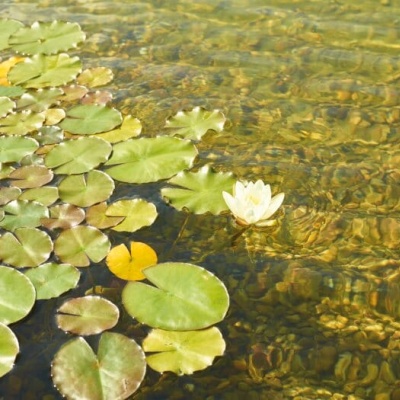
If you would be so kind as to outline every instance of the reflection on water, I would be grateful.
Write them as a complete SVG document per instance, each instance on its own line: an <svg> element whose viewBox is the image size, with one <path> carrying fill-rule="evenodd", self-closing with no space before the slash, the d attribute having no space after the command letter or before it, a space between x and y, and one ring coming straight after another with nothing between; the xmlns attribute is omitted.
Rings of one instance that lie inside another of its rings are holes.
<svg viewBox="0 0 400 400"><path fill-rule="evenodd" d="M400 0L329 1L219 0L145 1L11 1L3 4L3 15L29 22L57 18L80 23L89 36L80 54L86 65L111 67L117 76L112 88L116 107L141 119L147 135L156 135L163 127L165 118L179 110L199 106L222 109L231 122L223 134L207 136L199 146L203 160L219 169L234 171L239 177L269 181L276 192L285 191L286 197L279 225L270 231L235 231L225 217L185 216L163 205L152 185L145 193L157 203L161 216L156 225L140 233L140 240L153 244L163 260L197 262L216 273L227 285L233 301L228 318L221 325L227 344L227 355L203 372L188 377L162 376L150 372L135 399L281 399L400 399L400 334L399 246L400 238L400 146L400 41ZM53 354L66 337L55 328L52 318L56 304L50 302L37 305L36 314L14 328L24 350L14 371L0 381L0 391L6 399L60 398L46 377ZM88 274L81 291L95 284L112 285L102 275ZM127 325L126 331L137 334L140 328Z"/></svg>

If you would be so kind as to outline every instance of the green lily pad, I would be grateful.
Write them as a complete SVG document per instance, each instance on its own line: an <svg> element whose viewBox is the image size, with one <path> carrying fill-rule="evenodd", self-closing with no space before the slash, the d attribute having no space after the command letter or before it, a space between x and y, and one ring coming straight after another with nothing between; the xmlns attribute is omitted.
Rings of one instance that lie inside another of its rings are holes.
<svg viewBox="0 0 400 400"><path fill-rule="evenodd" d="M131 138L139 136L141 132L142 128L141 122L137 118L133 118L133 117L129 115L124 117L121 126L117 129L106 132L97 134L96 137L99 137L111 143L115 143L125 141Z"/></svg>
<svg viewBox="0 0 400 400"><path fill-rule="evenodd" d="M73 134L88 135L108 131L113 129L122 123L122 117L119 111L115 109L99 105L78 105L67 111L66 117L60 124L61 128Z"/></svg>
<svg viewBox="0 0 400 400"><path fill-rule="evenodd" d="M106 173L97 170L93 170L84 175L75 175L66 177L60 182L59 187L60 198L65 202L83 207L87 207L106 200L110 197L114 190L114 182Z"/></svg>
<svg viewBox="0 0 400 400"><path fill-rule="evenodd" d="M25 93L25 89L19 86L0 86L0 96L11 97L18 97Z"/></svg>
<svg viewBox="0 0 400 400"><path fill-rule="evenodd" d="M61 99L64 103L68 103L75 102L83 98L89 91L89 89L83 86L74 84L70 84L70 85L62 87L64 94Z"/></svg>
<svg viewBox="0 0 400 400"><path fill-rule="evenodd" d="M114 166L105 170L111 177L119 181L130 183L138 183L155 182L162 179L166 179L187 168L191 167L197 154L197 149L190 141L181 139L166 137L158 137L154 138L147 138L133 139L113 145L113 154L105 166Z"/></svg>
<svg viewBox="0 0 400 400"><path fill-rule="evenodd" d="M143 227L152 225L157 216L157 211L155 205L142 199L134 199L132 200L121 200L111 204L107 209L105 215L111 217L125 217L123 221L115 226L112 227L113 230L118 231L134 232Z"/></svg>
<svg viewBox="0 0 400 400"><path fill-rule="evenodd" d="M142 271L148 280L156 286L151 286L145 283L132 281L127 284L122 293L122 301L128 313L140 322L156 328L181 331L202 329L221 321L227 312L229 304L229 296L223 283L213 274L201 267L192 264L171 262L158 264L147 268Z"/></svg>
<svg viewBox="0 0 400 400"><path fill-rule="evenodd" d="M7 325L20 320L29 314L35 302L36 296L35 290L33 285L27 277L22 273L12 268L0 266L0 323Z"/></svg>
<svg viewBox="0 0 400 400"><path fill-rule="evenodd" d="M78 57L71 57L66 54L62 53L54 56L48 56L41 54L37 54L13 66L10 70L7 76L8 80L14 85L20 85L27 88L40 88L64 85L73 80L81 71L81 62Z"/></svg>
<svg viewBox="0 0 400 400"><path fill-rule="evenodd" d="M104 259L107 255L110 249L110 242L107 236L97 229L93 227L80 225L64 231L57 238L54 245L54 251L55 253L63 263L69 263L78 267L84 267L89 266L91 261L97 263Z"/></svg>
<svg viewBox="0 0 400 400"><path fill-rule="evenodd" d="M17 338L10 328L4 324L0 323L0 377L1 377L8 373L13 368L15 360L19 351L19 344Z"/></svg>
<svg viewBox="0 0 400 400"><path fill-rule="evenodd" d="M17 113L12 113L0 119L0 133L11 135L19 135L21 136L37 130L42 126L45 120L45 113L35 113L29 110L25 110Z"/></svg>
<svg viewBox="0 0 400 400"><path fill-rule="evenodd" d="M27 270L25 274L33 284L36 290L36 297L38 300L56 298L67 291L76 287L80 277L80 273L78 269L69 264L46 263L34 268Z"/></svg>
<svg viewBox="0 0 400 400"><path fill-rule="evenodd" d="M10 112L12 111L15 106L16 105L14 101L13 101L7 97L0 97L0 118L2 118Z"/></svg>
<svg viewBox="0 0 400 400"><path fill-rule="evenodd" d="M62 89L56 88L48 88L46 89L40 89L35 91L31 91L28 93L24 93L17 101L17 107L19 110L26 109L39 113L45 111L50 107L54 105L58 104L59 100L63 93Z"/></svg>
<svg viewBox="0 0 400 400"><path fill-rule="evenodd" d="M0 22L0 51L9 47L9 39L12 34L24 26L22 22L12 19L2 19Z"/></svg>
<svg viewBox="0 0 400 400"><path fill-rule="evenodd" d="M54 54L74 48L81 42L85 40L85 35L78 24L69 22L51 21L53 22L35 22L29 27L22 27L12 34L9 39L9 45L17 52L24 54Z"/></svg>
<svg viewBox="0 0 400 400"><path fill-rule="evenodd" d="M20 195L22 191L18 188L14 187L0 187L0 206L4 205L12 201L12 200L16 200ZM3 216L4 218L4 214L3 212Z"/></svg>
<svg viewBox="0 0 400 400"><path fill-rule="evenodd" d="M90 68L83 71L77 78L78 84L92 88L101 86L105 85L113 80L113 72L109 68L103 67L98 67L94 68Z"/></svg>
<svg viewBox="0 0 400 400"><path fill-rule="evenodd" d="M118 224L124 220L126 216L119 216L115 217L107 216L106 213L108 206L106 202L102 202L87 209L86 214L86 220L88 224L95 227L99 229L106 229L114 226Z"/></svg>
<svg viewBox="0 0 400 400"><path fill-rule="evenodd" d="M44 206L48 206L54 203L58 198L58 188L53 186L45 186L38 188L34 188L25 190L19 197L19 200L24 200L35 201L44 205Z"/></svg>
<svg viewBox="0 0 400 400"><path fill-rule="evenodd" d="M17 169L12 172L9 176L9 178L12 179L11 185L21 188L33 188L42 186L49 182L53 179L53 172L47 168L43 166L37 165L33 165L29 166L24 166Z"/></svg>
<svg viewBox="0 0 400 400"><path fill-rule="evenodd" d="M218 110L208 111L200 107L196 107L189 111L180 111L174 116L166 121L165 129L166 128L172 129L172 135L179 135L187 139L196 140L200 140L203 135L209 130L213 130L220 133L223 129L226 119L223 113Z"/></svg>
<svg viewBox="0 0 400 400"><path fill-rule="evenodd" d="M188 374L204 369L212 364L215 357L223 355L226 345L221 333L215 326L204 330L196 331L188 331L182 332L153 329L143 341L143 350L146 352L153 352L157 354L146 355L146 361L151 368L161 373L171 371L179 375Z"/></svg>
<svg viewBox="0 0 400 400"><path fill-rule="evenodd" d="M186 209L196 214L200 214L208 212L216 215L228 209L222 195L223 191L231 192L235 181L232 173L215 172L208 166L204 166L199 171L195 172L184 171L169 180L168 183L179 187L169 187L161 189L162 196L168 200L172 206L179 210Z"/></svg>
<svg viewBox="0 0 400 400"><path fill-rule="evenodd" d="M4 262L17 268L30 267L36 267L46 261L49 257L53 248L53 244L48 234L36 228L19 228L14 233L14 234L7 232L0 237L0 246L1 250L0 255L0 259Z"/></svg>
<svg viewBox="0 0 400 400"><path fill-rule="evenodd" d="M97 356L87 342L81 337L73 339L62 346L53 359L51 373L53 381L58 390L66 397L70 399L103 400L123 400L127 398L137 390L143 380L146 370L146 364L143 351L134 340L117 333L104 332L101 336L98 349Z"/></svg>
<svg viewBox="0 0 400 400"><path fill-rule="evenodd" d="M45 227L50 230L59 228L62 229L68 229L80 224L85 218L85 214L84 210L71 204L60 204L50 208L50 218L41 218L41 224Z"/></svg>
<svg viewBox="0 0 400 400"><path fill-rule="evenodd" d="M41 126L43 127L39 128L38 132L32 135L33 138L37 140L40 145L57 144L63 141L64 137L64 134L62 129L56 126Z"/></svg>
<svg viewBox="0 0 400 400"><path fill-rule="evenodd" d="M0 137L0 163L14 162L18 162L22 160L22 158L35 152L39 146L38 142L34 139L21 137L12 137Z"/></svg>
<svg viewBox="0 0 400 400"><path fill-rule="evenodd" d="M58 327L63 330L69 332L79 335L92 335L100 333L113 327L117 324L119 317L119 308L111 302L99 296L92 296L94 295L70 299L67 301L58 309L56 317Z"/></svg>
<svg viewBox="0 0 400 400"><path fill-rule="evenodd" d="M45 163L48 168L53 168L57 174L79 174L87 172L95 168L100 164L107 160L112 150L111 145L103 139L92 137L82 137L80 138L66 141L57 145L49 151L45 158Z"/></svg>
<svg viewBox="0 0 400 400"><path fill-rule="evenodd" d="M5 214L4 218L0 222L0 227L7 230L12 231L19 228L24 227L29 227L33 228L41 225L40 220L42 218L49 217L48 209L44 205L34 201L20 200L13 200L5 205L3 208Z"/></svg>

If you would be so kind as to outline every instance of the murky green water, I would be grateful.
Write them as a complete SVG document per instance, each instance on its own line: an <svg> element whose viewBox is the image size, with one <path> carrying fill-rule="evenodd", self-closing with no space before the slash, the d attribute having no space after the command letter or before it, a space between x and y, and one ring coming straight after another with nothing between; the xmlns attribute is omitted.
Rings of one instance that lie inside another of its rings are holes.
<svg viewBox="0 0 400 400"><path fill-rule="evenodd" d="M142 120L146 136L160 133L166 118L179 110L197 106L224 111L230 122L222 134L209 134L200 144L200 162L213 165L216 169L233 171L240 179L262 179L272 185L274 191L287 193L279 225L270 231L236 231L226 216L187 216L162 203L156 184L141 188L141 195L156 203L161 216L151 228L133 236L155 247L162 261L172 260L198 263L218 275L227 285L232 302L228 318L219 325L227 342L227 353L206 371L183 377L149 373L134 399L349 399L400 400L400 292L399 288L400 194L400 55L400 0L326 1L218 0L186 1L43 1L7 1L1 5L2 17L16 18L28 24L36 20L60 19L79 22L89 37L78 53L86 66L108 66L116 73L112 88L115 107ZM0 380L0 399L60 399L48 377L50 360L67 336L56 328L52 316L61 299L54 302L37 302L35 314L12 327L21 342L22 353L14 370ZM119 286L99 265L90 269L77 292L81 294L94 285ZM140 339L140 329L125 322L127 332ZM114 233L113 242L124 237Z"/></svg>

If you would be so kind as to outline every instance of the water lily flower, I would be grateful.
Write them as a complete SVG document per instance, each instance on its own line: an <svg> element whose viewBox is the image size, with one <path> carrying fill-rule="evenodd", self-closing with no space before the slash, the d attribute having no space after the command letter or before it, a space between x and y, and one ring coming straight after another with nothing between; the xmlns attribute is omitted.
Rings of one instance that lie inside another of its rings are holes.
<svg viewBox="0 0 400 400"><path fill-rule="evenodd" d="M258 180L255 182L249 182L245 183L238 181L235 183L233 191L233 196L229 193L224 191L222 194L225 201L230 210L240 225L255 225L261 227L274 225L275 221L269 219L278 209L281 205L284 199L284 193L280 193L272 197L271 194L271 189L269 184L264 184L262 180Z"/></svg>

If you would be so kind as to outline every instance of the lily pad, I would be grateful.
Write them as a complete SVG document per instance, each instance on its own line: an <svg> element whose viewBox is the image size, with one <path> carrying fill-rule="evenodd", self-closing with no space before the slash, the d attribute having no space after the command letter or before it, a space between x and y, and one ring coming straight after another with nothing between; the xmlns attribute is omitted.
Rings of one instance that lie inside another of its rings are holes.
<svg viewBox="0 0 400 400"><path fill-rule="evenodd" d="M75 287L76 287L80 277L80 273L78 269L69 264L46 263L34 268L27 270L25 274L33 284L36 290L36 297L38 300L56 298L62 294Z"/></svg>
<svg viewBox="0 0 400 400"><path fill-rule="evenodd" d="M157 354L146 355L146 361L151 368L161 373L171 371L179 375L188 374L204 369L212 364L215 357L223 355L226 345L221 333L215 326L204 330L179 332L153 329L143 341L143 350L146 352L153 352Z"/></svg>
<svg viewBox="0 0 400 400"><path fill-rule="evenodd" d="M17 113L12 113L0 119L0 133L11 135L19 135L21 136L37 130L42 126L45 120L45 113L35 113L29 110L25 110Z"/></svg>
<svg viewBox="0 0 400 400"><path fill-rule="evenodd" d="M28 88L40 88L64 85L73 80L81 71L81 60L77 57L71 57L66 54L62 53L54 56L48 56L41 54L36 54L11 68L8 74L8 80L14 85L19 85Z"/></svg>
<svg viewBox="0 0 400 400"><path fill-rule="evenodd" d="M38 142L34 139L21 137L12 137L0 137L0 163L14 162L18 162L22 160L26 156L34 153L39 146Z"/></svg>
<svg viewBox="0 0 400 400"><path fill-rule="evenodd" d="M97 170L93 170L84 175L75 175L66 177L60 182L59 187L60 198L65 202L83 207L87 207L106 200L110 197L114 190L114 182L106 173Z"/></svg>
<svg viewBox="0 0 400 400"><path fill-rule="evenodd" d="M111 143L115 143L125 141L129 139L140 135L142 128L141 122L137 118L133 118L133 117L129 115L124 117L121 126L117 129L106 132L97 134L96 137L99 137Z"/></svg>
<svg viewBox="0 0 400 400"><path fill-rule="evenodd" d="M130 250L123 244L113 247L107 256L106 261L108 267L112 273L122 279L129 280L142 280L146 278L142 271L146 268L157 263L157 255L153 248L144 243L131 241L130 246Z"/></svg>
<svg viewBox="0 0 400 400"><path fill-rule="evenodd" d="M12 200L16 200L20 195L22 191L18 188L14 187L0 187L0 206L4 205L12 201ZM4 218L4 214L3 212L3 216Z"/></svg>
<svg viewBox="0 0 400 400"><path fill-rule="evenodd" d="M19 228L14 233L14 234L7 232L0 237L0 258L4 262L17 268L30 267L36 267L46 261L49 257L53 248L53 244L48 234L36 228Z"/></svg>
<svg viewBox="0 0 400 400"><path fill-rule="evenodd" d="M20 320L29 314L35 302L36 296L34 287L30 280L22 273L12 268L0 266L0 323L7 325Z"/></svg>
<svg viewBox="0 0 400 400"><path fill-rule="evenodd" d="M42 186L49 182L53 179L53 172L47 168L43 166L37 165L33 165L29 166L24 166L17 169L12 172L8 177L12 180L11 184L17 187L26 189L27 188L33 188Z"/></svg>
<svg viewBox="0 0 400 400"><path fill-rule="evenodd" d="M86 38L78 23L53 21L51 22L35 22L29 27L22 27L10 36L9 41L9 45L17 52L24 54L37 54L41 53L46 54L55 54L75 47Z"/></svg>
<svg viewBox="0 0 400 400"><path fill-rule="evenodd" d="M171 129L172 129L172 135L179 135L187 139L196 140L200 140L203 135L209 130L213 130L220 133L223 129L226 119L223 113L218 110L208 111L203 108L196 107L189 111L180 111L173 117L167 120L165 127Z"/></svg>
<svg viewBox="0 0 400 400"><path fill-rule="evenodd" d="M48 168L53 168L57 174L78 174L88 172L107 160L111 152L112 148L110 144L103 139L92 137L82 137L80 138L66 141L55 146L45 157L45 163Z"/></svg>
<svg viewBox="0 0 400 400"><path fill-rule="evenodd" d="M51 373L53 381L58 390L66 397L70 399L103 400L124 400L137 390L143 380L146 370L146 364L143 351L134 340L117 333L104 332L101 336L97 356L87 342L81 337L73 339L62 346L53 359Z"/></svg>
<svg viewBox="0 0 400 400"><path fill-rule="evenodd" d="M62 120L65 118L66 114L64 110L59 108L50 108L52 109L48 109L44 112L45 116L45 123L43 124L50 126L57 124Z"/></svg>
<svg viewBox="0 0 400 400"><path fill-rule="evenodd" d="M98 67L94 68L90 68L83 71L77 78L78 84L92 88L101 86L105 85L113 80L113 72L109 68L103 67Z"/></svg>
<svg viewBox="0 0 400 400"><path fill-rule="evenodd" d="M73 134L88 135L108 131L113 129L122 123L122 117L119 111L110 107L98 105L78 105L67 111L66 117L60 124L61 128Z"/></svg>
<svg viewBox="0 0 400 400"><path fill-rule="evenodd" d="M194 330L206 328L222 320L227 312L229 304L229 296L223 283L213 274L201 267L192 264L171 262L158 264L144 269L143 273L149 281L156 286L151 286L141 282L129 282L125 287L122 293L122 301L129 314L140 322L155 328L159 328L167 330Z"/></svg>
<svg viewBox="0 0 400 400"><path fill-rule="evenodd" d="M9 47L9 39L12 34L24 26L22 22L12 19L2 19L0 22L0 51Z"/></svg>
<svg viewBox="0 0 400 400"><path fill-rule="evenodd" d="M118 231L135 232L143 227L152 225L158 214L155 205L142 199L134 199L132 200L121 200L113 203L106 209L106 215L110 217L125 217L122 222L112 228L113 230Z"/></svg>
<svg viewBox="0 0 400 400"><path fill-rule="evenodd" d="M197 149L190 141L186 140L168 137L158 137L154 138L144 138L128 140L114 145L112 156L105 166L114 166L105 170L111 177L119 181L130 183L138 183L155 182L162 179L166 179L187 168L191 167L197 154Z"/></svg>
<svg viewBox="0 0 400 400"><path fill-rule="evenodd" d="M110 249L110 242L107 236L97 229L93 227L80 225L64 231L59 235L55 242L54 249L55 253L63 263L69 263L78 267L84 267L89 266L91 261L97 263L104 259L107 255Z"/></svg>
<svg viewBox="0 0 400 400"><path fill-rule="evenodd" d="M5 214L4 218L0 222L0 227L7 230L12 231L19 228L24 227L35 227L40 226L40 219L48 216L48 209L44 205L34 201L20 200L13 200L5 205L3 208Z"/></svg>
<svg viewBox="0 0 400 400"><path fill-rule="evenodd" d="M34 188L25 190L19 197L19 200L24 200L35 201L42 204L46 206L53 204L58 198L58 188L54 186L44 186L39 188Z"/></svg>
<svg viewBox="0 0 400 400"><path fill-rule="evenodd" d="M200 214L208 212L216 215L228 209L222 195L223 191L231 192L235 181L232 173L215 172L209 166L204 166L199 171L195 172L184 171L169 180L168 183L178 186L174 188L169 187L161 189L162 196L168 200L172 206L179 210L186 209L196 214Z"/></svg>
<svg viewBox="0 0 400 400"><path fill-rule="evenodd" d="M80 335L92 335L100 333L113 327L117 324L119 317L119 308L111 302L99 296L83 296L85 297L74 298L67 301L58 309L58 313L56 316L57 323L59 328L65 331Z"/></svg>
<svg viewBox="0 0 400 400"><path fill-rule="evenodd" d="M58 104L59 100L63 93L62 89L56 88L49 88L45 89L39 89L35 91L31 91L22 95L17 102L17 107L19 110L26 109L39 113L44 111L48 109L52 105Z"/></svg>
<svg viewBox="0 0 400 400"><path fill-rule="evenodd" d="M24 60L24 58L22 57L11 57L0 63L0 88L5 87L9 87L10 83L8 79L8 73L13 66L18 63ZM5 95L8 96L10 95Z"/></svg>
<svg viewBox="0 0 400 400"><path fill-rule="evenodd" d="M15 106L15 102L14 102L10 99L7 97L2 97L4 96L0 97L0 118L4 117L6 115L10 112L12 111Z"/></svg>
<svg viewBox="0 0 400 400"><path fill-rule="evenodd" d="M86 220L88 224L93 226L99 229L106 229L114 226L118 224L124 220L126 216L116 216L118 217L107 216L106 213L108 206L107 202L102 202L87 209L86 216Z"/></svg>
<svg viewBox="0 0 400 400"><path fill-rule="evenodd" d="M33 135L33 138L37 140L41 145L57 144L63 141L64 137L63 130L60 128L56 126L42 126L38 131L38 132Z"/></svg>
<svg viewBox="0 0 400 400"><path fill-rule="evenodd" d="M41 224L48 229L55 229L59 228L64 229L68 229L72 227L80 224L85 218L85 214L84 210L71 204L60 204L55 206L50 209L50 218L41 218Z"/></svg>
<svg viewBox="0 0 400 400"><path fill-rule="evenodd" d="M21 96L24 92L25 94L25 89L20 86L0 86L0 96L11 97L16 97Z"/></svg>
<svg viewBox="0 0 400 400"><path fill-rule="evenodd" d="M0 377L1 377L8 373L13 368L15 360L19 351L19 344L17 338L10 328L5 325L1 323L0 324Z"/></svg>

